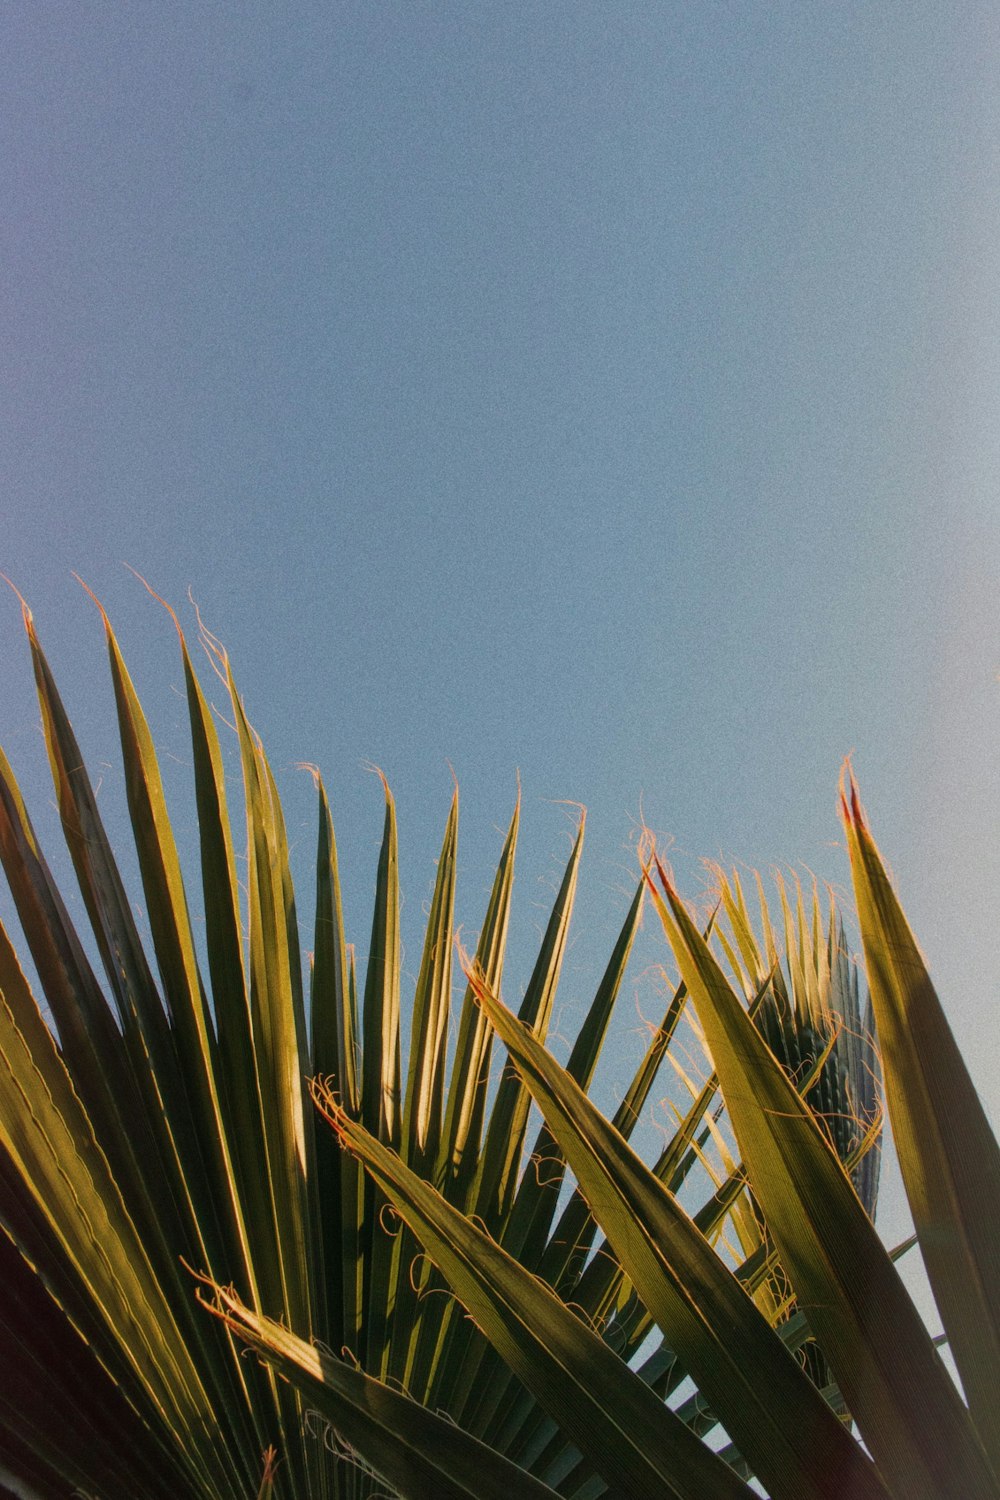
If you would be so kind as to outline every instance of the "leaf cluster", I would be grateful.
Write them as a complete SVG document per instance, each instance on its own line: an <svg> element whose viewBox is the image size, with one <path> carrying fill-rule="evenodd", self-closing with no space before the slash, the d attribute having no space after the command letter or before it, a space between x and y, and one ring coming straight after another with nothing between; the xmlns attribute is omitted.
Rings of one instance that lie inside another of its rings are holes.
<svg viewBox="0 0 1000 1500"><path fill-rule="evenodd" d="M204 638L224 687L240 761L245 835L235 834L217 722L179 630L197 799L204 938L198 941L151 733L109 622L104 618L128 801L151 941L143 941L68 718L27 610L25 615L56 799L91 932L78 933L42 852L10 766L0 753L0 854L34 974L30 980L5 929L0 939L0 1478L43 1500L274 1497L566 1495L739 1497L755 1482L774 1498L999 1496L1000 1157L853 791L843 807L872 1001L863 992L837 914L780 887L780 939L761 893L759 939L738 878L719 874L719 911L700 931L651 852L565 1068L545 1049L572 916L584 831L582 818L517 1015L501 999L520 811L514 808L474 955L466 956L451 1046L458 798L449 809L412 1004L402 1001L396 812L388 786L365 972L359 977L345 929L330 803L319 778L313 957L303 965L287 836L275 780L218 642ZM588 1096L645 903L655 909L681 976L613 1119ZM922 1253L962 1385L957 1388L873 1227L882 1113L876 1024L891 1120ZM668 1056L685 1086L674 1129L651 1168L629 1144ZM693 1010L711 1062L698 1081L677 1060L678 1026Z"/></svg>

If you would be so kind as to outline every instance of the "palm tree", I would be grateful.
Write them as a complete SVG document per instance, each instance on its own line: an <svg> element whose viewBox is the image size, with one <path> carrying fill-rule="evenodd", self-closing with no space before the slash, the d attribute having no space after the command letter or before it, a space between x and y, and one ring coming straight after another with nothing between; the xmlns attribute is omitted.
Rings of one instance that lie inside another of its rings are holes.
<svg viewBox="0 0 1000 1500"><path fill-rule="evenodd" d="M583 836L582 821L517 1017L500 1002L519 814L510 824L448 1053L458 801L449 812L412 1007L404 1081L395 814L389 788L362 994L344 929L332 816L319 778L314 952L305 984L285 831L276 785L218 642L203 638L226 685L242 766L248 872L241 901L219 734L181 634L198 807L205 961L200 958L150 732L106 616L129 808L154 952L147 956L56 683L25 612L56 796L104 979L97 978L46 863L8 763L0 756L0 852L35 975L34 988L0 928L0 1360L0 1485L25 1496L169 1497L440 1496L750 1495L751 1476L772 1496L997 1496L997 1152L855 800L846 811L862 936L885 1060L887 1097L923 1253L963 1386L960 1396L872 1228L880 1115L870 1026L837 916L783 901L783 952L763 904L758 941L737 879L721 877L712 935L696 928L652 853L565 1069L544 1048L569 928ZM604 1119L587 1095L638 925L645 894L660 917L682 975L614 1119ZM693 1004L713 1060L651 1170L628 1145L658 1072ZM690 1215L677 1202L699 1177L710 1186ZM498 1083L490 1087L494 1036L508 1049ZM527 1152L531 1100L545 1121Z"/></svg>

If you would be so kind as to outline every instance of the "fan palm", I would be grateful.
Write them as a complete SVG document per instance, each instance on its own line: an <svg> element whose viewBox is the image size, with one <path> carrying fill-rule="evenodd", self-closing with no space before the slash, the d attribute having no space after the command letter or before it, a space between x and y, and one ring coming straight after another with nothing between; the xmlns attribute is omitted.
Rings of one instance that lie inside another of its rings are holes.
<svg viewBox="0 0 1000 1500"><path fill-rule="evenodd" d="M25 611L58 807L104 976L96 977L41 851L9 765L0 758L0 852L47 1016L0 929L0 1356L0 1481L36 1497L355 1497L393 1489L404 1495L743 1495L754 1475L772 1496L996 1495L997 1154L856 804L847 814L861 925L887 1065L888 1098L925 1256L967 1398L961 1400L872 1229L879 1116L870 1027L836 914L785 902L782 955L764 906L757 940L738 880L720 877L720 952L733 972L732 986L658 865L650 858L565 1069L544 1050L571 917L583 835L582 821L517 1017L500 1002L519 813L509 827L448 1054L458 804L448 817L412 1006L404 1082L396 829L389 787L362 995L344 930L333 819L320 781L314 953L305 986L284 820L274 780L219 645L205 638L227 687L242 768L248 870L241 902L219 733L181 635L197 799L205 937L200 961L152 739L112 630L105 618L128 798L154 953L147 957L56 683ZM604 1119L587 1097L647 891L662 920L682 976L613 1121ZM627 1144L692 1000L713 1061L651 1171ZM689 1217L676 1198L708 1162L716 1180ZM545 1120L526 1153L531 1100ZM491 1087L494 1035L509 1053Z"/></svg>

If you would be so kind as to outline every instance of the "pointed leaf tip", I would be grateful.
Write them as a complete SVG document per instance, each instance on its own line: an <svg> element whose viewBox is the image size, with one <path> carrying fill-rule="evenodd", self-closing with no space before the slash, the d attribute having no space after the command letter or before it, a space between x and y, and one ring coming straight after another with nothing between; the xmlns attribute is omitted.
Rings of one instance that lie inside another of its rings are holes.
<svg viewBox="0 0 1000 1500"><path fill-rule="evenodd" d="M123 564L144 587L150 595L166 609L172 620L178 635L183 645L184 639L183 632L176 613L172 606L155 590L141 573L129 563L123 560Z"/></svg>
<svg viewBox="0 0 1000 1500"><path fill-rule="evenodd" d="M373 763L367 762L364 767L369 773L377 776L381 781L383 788L387 806L393 804L393 799L387 777L381 768Z"/></svg>
<svg viewBox="0 0 1000 1500"><path fill-rule="evenodd" d="M30 635L33 621L33 615L24 597L8 575L4 573L0 572L0 577L16 595L21 605L23 622Z"/></svg>
<svg viewBox="0 0 1000 1500"><path fill-rule="evenodd" d="M843 762L840 779L840 802L841 814L846 824L852 826L857 830L868 831L868 824L861 801L859 788L849 758Z"/></svg>
<svg viewBox="0 0 1000 1500"><path fill-rule="evenodd" d="M660 858L654 853L653 858L655 863L657 874L664 892L669 899L679 901L679 895L667 870Z"/></svg>
<svg viewBox="0 0 1000 1500"><path fill-rule="evenodd" d="M102 603L95 593L79 574L73 571L71 576L77 581L98 608L107 635L111 636L112 632L108 615Z"/></svg>

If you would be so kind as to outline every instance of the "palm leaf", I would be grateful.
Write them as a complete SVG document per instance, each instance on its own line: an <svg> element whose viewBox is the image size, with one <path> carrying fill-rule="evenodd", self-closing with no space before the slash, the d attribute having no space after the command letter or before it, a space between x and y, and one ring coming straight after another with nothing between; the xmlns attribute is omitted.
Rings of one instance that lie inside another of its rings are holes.
<svg viewBox="0 0 1000 1500"><path fill-rule="evenodd" d="M835 1496L852 1484L857 1495L885 1495L876 1474L747 1296L673 1198L533 1036L482 986L478 987L480 1001L510 1051L634 1286L684 1367L719 1414L750 1466L775 1497Z"/></svg>
<svg viewBox="0 0 1000 1500"><path fill-rule="evenodd" d="M369 1467L411 1500L509 1500L513 1494L528 1500L550 1500L556 1493L445 1419L346 1362L308 1344L277 1323L250 1312L228 1289L215 1288L205 1304L301 1392L311 1411L329 1426L330 1445L340 1462L363 1469Z"/></svg>
<svg viewBox="0 0 1000 1500"><path fill-rule="evenodd" d="M655 1500L672 1495L693 1500L749 1494L745 1486L713 1456L653 1394L558 1298L377 1140L351 1121L320 1086L315 1090L317 1103L347 1148L356 1153L442 1270L490 1341L608 1480L610 1494Z"/></svg>
<svg viewBox="0 0 1000 1500"><path fill-rule="evenodd" d="M1000 1415L996 1379L1000 1363L1000 1152L913 937L864 818L856 786L852 782L850 803L843 803L859 919L886 1072L887 1101L900 1165L922 1254L977 1431L1000 1475Z"/></svg>
<svg viewBox="0 0 1000 1500"><path fill-rule="evenodd" d="M997 1485L961 1400L835 1152L746 1013L661 868L666 904L654 893L657 909L706 1032L747 1171L784 1265L862 1435L892 1490L900 1496L940 1497L951 1484L967 1495L996 1497Z"/></svg>
<svg viewBox="0 0 1000 1500"><path fill-rule="evenodd" d="M908 1183L926 1201L921 1240L973 1411L969 1417L932 1349L893 1381L884 1366L920 1340L897 1301L863 1323L863 1296L850 1305L840 1347L834 1330L846 1290L834 1275L830 1308L817 1308L809 1264L824 1227L793 1195L797 1172L850 1240L847 1171L872 1208L878 1113L867 1019L839 928L797 890L782 900L783 940L762 904L759 942L737 880L722 881L716 936L738 986L722 994L701 937L657 896L685 951L681 981L611 1123L586 1098L633 945L642 901L641 882L563 1071L543 1051L568 938L581 856L582 820L516 1020L498 1000L510 921L520 796L502 851L449 1057L451 949L456 893L457 796L448 814L412 1008L401 995L396 814L388 787L368 953L359 981L344 919L333 817L319 777L314 945L307 996L288 842L277 785L219 642L201 632L221 683L238 763L246 834L233 831L220 729L178 628L190 723L204 935L199 941L151 733L115 636L103 612L128 802L149 929L148 952L53 676L28 613L24 613L60 817L93 939L75 930L9 766L0 754L0 853L37 985L22 971L7 933L0 928L0 1353L10 1373L0 1392L0 1483L27 1483L37 1495L231 1500L366 1500L393 1484L401 1493L624 1494L744 1495L752 1472L777 1496L827 1496L849 1479L856 1495L929 1496L944 1475L974 1497L996 1492L978 1437L996 1449L990 1395L996 1370L994 1211L987 1234L969 1226L970 1204L996 1202L995 1153L972 1171L942 1129L951 1100L972 1141L985 1139L951 1054L935 1079L927 1063L942 1033L879 863L857 818L853 848L865 945L888 1032L917 1016L913 1057L895 1045L889 1106L910 1133ZM627 1147L692 992L719 1074L680 1082L688 1095L652 1172ZM764 1034L795 1079L796 1121L841 1110L845 1127L762 1126L752 1111L785 1099ZM308 1098L307 1077L325 1077L324 1104L369 1168L340 1148ZM218 1319L198 1307L187 1265L211 1279ZM829 1408L846 1402L880 1470ZM498 1085L490 1078L494 1025L509 1046ZM915 1434L904 1400L913 1380L925 1383ZM535 1095L546 1119L526 1154L528 1111ZM819 1392L795 1362L815 1334L823 1349L808 1362ZM866 1215L868 1245L844 1263L863 1268L878 1246ZM934 1257L940 1224L950 1224L959 1246ZM364 1462L324 1447L333 1428ZM482 1327L471 1324L448 1287L452 1276ZM770 1150L784 1154L784 1175L766 1183ZM238 1358L235 1328L267 1364ZM724 1465L701 1440L732 1438ZM734 1241L732 1270L713 1247Z"/></svg>

